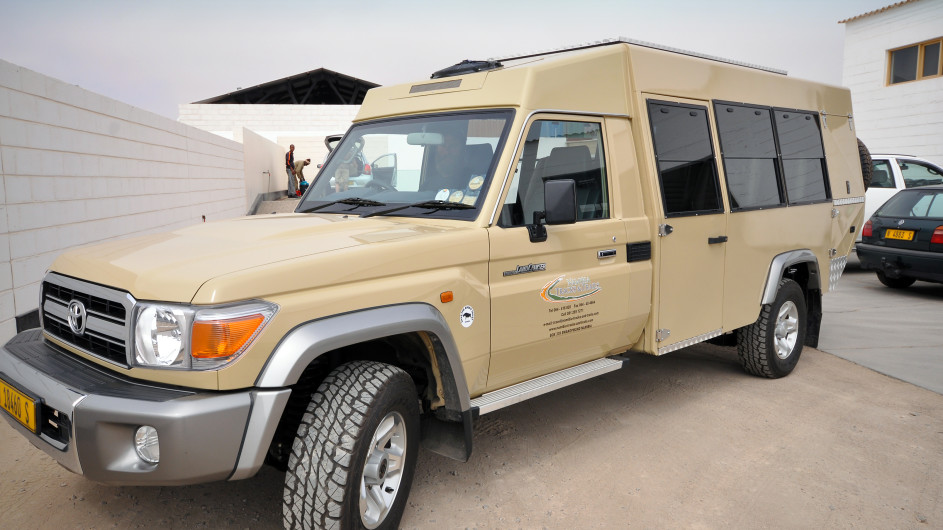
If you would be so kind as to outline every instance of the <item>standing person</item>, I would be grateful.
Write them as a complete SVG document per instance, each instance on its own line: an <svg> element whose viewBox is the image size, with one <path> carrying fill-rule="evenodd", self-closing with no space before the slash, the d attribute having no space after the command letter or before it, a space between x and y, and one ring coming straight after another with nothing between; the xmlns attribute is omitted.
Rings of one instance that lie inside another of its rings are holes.
<svg viewBox="0 0 943 530"><path fill-rule="evenodd" d="M287 196L291 198L297 197L295 192L297 188L296 184L294 163L294 154L295 146L291 143L289 150L285 156L286 170L288 181Z"/></svg>
<svg viewBox="0 0 943 530"><path fill-rule="evenodd" d="M298 182L299 190L302 191L300 187L301 183L304 179L303 171L304 167L310 164L311 160L310 158L304 160L300 160L294 163L294 172Z"/></svg>

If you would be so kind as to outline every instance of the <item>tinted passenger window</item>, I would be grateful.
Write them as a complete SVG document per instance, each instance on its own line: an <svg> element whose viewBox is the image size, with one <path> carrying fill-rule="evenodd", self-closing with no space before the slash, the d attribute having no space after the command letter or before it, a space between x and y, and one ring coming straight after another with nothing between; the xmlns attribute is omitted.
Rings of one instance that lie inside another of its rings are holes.
<svg viewBox="0 0 943 530"><path fill-rule="evenodd" d="M881 161L874 161L873 164L872 180L870 184L870 188L895 188L893 173L890 168L888 162L883 160Z"/></svg>
<svg viewBox="0 0 943 530"><path fill-rule="evenodd" d="M572 179L576 184L578 221L609 218L609 210L606 168L600 123L587 122L538 120L531 125L524 146L499 223L503 227L518 226L533 223L533 212L544 210L544 182L549 180Z"/></svg>
<svg viewBox="0 0 943 530"><path fill-rule="evenodd" d="M648 107L665 211L667 217L708 213L723 212L710 136L706 107L663 102L649 101Z"/></svg>
<svg viewBox="0 0 943 530"><path fill-rule="evenodd" d="M924 164L915 161L898 159L897 161L902 173L904 179L905 187L910 188L943 183L943 175L938 168Z"/></svg>
<svg viewBox="0 0 943 530"><path fill-rule="evenodd" d="M775 122L783 165L786 194L789 204L799 204L827 200L830 196L826 180L824 151L816 115L804 112L775 110Z"/></svg>
<svg viewBox="0 0 943 530"><path fill-rule="evenodd" d="M770 109L719 103L714 105L717 122L731 210L759 208L784 204L779 184L777 155Z"/></svg>

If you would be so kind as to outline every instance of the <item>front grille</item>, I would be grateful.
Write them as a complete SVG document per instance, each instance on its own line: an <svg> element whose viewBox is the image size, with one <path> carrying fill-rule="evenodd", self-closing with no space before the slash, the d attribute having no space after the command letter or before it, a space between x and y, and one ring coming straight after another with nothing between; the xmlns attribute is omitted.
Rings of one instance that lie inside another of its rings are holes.
<svg viewBox="0 0 943 530"><path fill-rule="evenodd" d="M108 361L126 367L128 356L129 318L134 301L128 293L56 274L49 273L43 283L42 290L42 304L43 328L50 335L82 351ZM80 302L86 309L85 330L80 334L74 333L68 322L69 306L72 301Z"/></svg>
<svg viewBox="0 0 943 530"><path fill-rule="evenodd" d="M45 282L46 297L63 302L67 306L71 300L77 300L82 302L89 313L93 312L114 320L119 323L125 322L127 312L125 308L121 303L85 293L59 285L48 282Z"/></svg>

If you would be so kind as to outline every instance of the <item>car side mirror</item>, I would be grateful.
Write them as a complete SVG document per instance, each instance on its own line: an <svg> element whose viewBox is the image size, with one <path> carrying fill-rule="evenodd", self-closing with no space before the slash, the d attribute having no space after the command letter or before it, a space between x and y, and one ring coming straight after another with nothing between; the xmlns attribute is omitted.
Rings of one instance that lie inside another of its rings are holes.
<svg viewBox="0 0 943 530"><path fill-rule="evenodd" d="M577 218L577 210L576 185L575 180L569 179L555 180L545 181L544 186L544 191L546 222L548 225L571 224L575 223Z"/></svg>
<svg viewBox="0 0 943 530"><path fill-rule="evenodd" d="M577 213L576 185L574 180L570 179L544 181L544 211L534 211L533 216L533 223L527 226L531 242L541 242L547 239L546 225L572 224L576 222Z"/></svg>

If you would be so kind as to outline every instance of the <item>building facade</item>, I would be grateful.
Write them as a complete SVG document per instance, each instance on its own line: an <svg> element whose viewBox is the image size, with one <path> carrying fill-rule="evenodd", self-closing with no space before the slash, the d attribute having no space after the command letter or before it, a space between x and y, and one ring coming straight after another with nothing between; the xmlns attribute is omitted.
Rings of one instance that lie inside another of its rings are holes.
<svg viewBox="0 0 943 530"><path fill-rule="evenodd" d="M900 153L921 157L943 166L943 56L943 0L906 0L841 21L845 28L843 84L851 89L858 135L873 152Z"/></svg>
<svg viewBox="0 0 943 530"><path fill-rule="evenodd" d="M366 92L378 84L320 68L314 70L196 102L179 105L179 121L241 143L243 127L287 149L292 144L296 145L295 159L311 158L314 166L328 153L323 141L326 136L343 133L349 128L360 107ZM286 186L287 176L278 181Z"/></svg>

